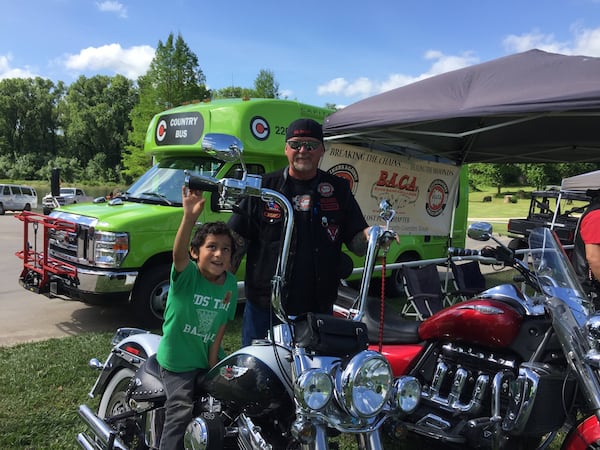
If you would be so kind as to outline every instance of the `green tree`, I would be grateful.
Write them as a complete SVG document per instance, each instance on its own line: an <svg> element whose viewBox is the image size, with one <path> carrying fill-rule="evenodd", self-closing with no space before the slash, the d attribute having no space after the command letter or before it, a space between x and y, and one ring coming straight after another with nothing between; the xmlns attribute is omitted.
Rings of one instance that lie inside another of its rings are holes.
<svg viewBox="0 0 600 450"><path fill-rule="evenodd" d="M274 73L269 70L262 69L257 76L254 82L254 88L245 88L237 86L232 86L223 88L213 91L213 99L240 98L279 98L279 85L275 78Z"/></svg>
<svg viewBox="0 0 600 450"><path fill-rule="evenodd" d="M138 78L139 102L133 109L131 113L131 130L128 137L128 143L122 156L123 173L129 181L139 176L149 168L151 163L151 158L143 153L143 148L148 126L153 116L164 110L187 102L209 98L211 93L206 87L206 79L198 64L198 57L193 53L180 35L175 39L171 32L165 43L159 41L156 52L149 69L144 75Z"/></svg>
<svg viewBox="0 0 600 450"><path fill-rule="evenodd" d="M62 82L55 84L49 80L38 77L26 79L8 79L0 80L0 154L15 157L27 154L35 155L33 168L39 168L45 159L58 153L60 146L60 126L58 114L58 104L64 93L64 86Z"/></svg>
<svg viewBox="0 0 600 450"><path fill-rule="evenodd" d="M259 73L254 82L254 87L255 93L257 98L279 98L279 83L275 79L274 72L266 69L261 69Z"/></svg>
<svg viewBox="0 0 600 450"><path fill-rule="evenodd" d="M559 182L560 178L557 174L555 164L533 163L523 163L518 165L522 175L524 177L527 184L537 189L544 189L547 185Z"/></svg>
<svg viewBox="0 0 600 450"><path fill-rule="evenodd" d="M561 180L565 178L596 170L600 170L600 163L556 163L556 170L559 175Z"/></svg>
<svg viewBox="0 0 600 450"><path fill-rule="evenodd" d="M159 41L155 55L148 71L143 77L152 83L154 102L163 110L194 100L202 100L208 97L209 93L206 87L206 78L199 66L197 56L191 51L181 35L174 39L172 32L164 44Z"/></svg>
<svg viewBox="0 0 600 450"><path fill-rule="evenodd" d="M257 97L256 93L253 89L232 86L213 91L213 99L241 98L248 98Z"/></svg>
<svg viewBox="0 0 600 450"><path fill-rule="evenodd" d="M50 180L51 174L53 168L60 168L60 176L61 182L72 183L80 181L84 178L84 170L79 160L73 157L69 158L63 156L59 156L51 159L38 170L37 175L38 179ZM94 180L98 174L94 174ZM87 184L91 180L86 180Z"/></svg>
<svg viewBox="0 0 600 450"><path fill-rule="evenodd" d="M137 94L132 82L120 74L112 77L98 75L90 78L81 75L68 89L64 109L64 130L66 145L65 157L78 159L83 168L101 152L105 155L105 168L114 167L121 163L121 153L125 146L128 133L130 126L129 115L137 99Z"/></svg>
<svg viewBox="0 0 600 450"><path fill-rule="evenodd" d="M36 179L36 167L39 163L38 158L34 153L26 153L24 154L16 155L11 166L7 172L7 178L14 180L32 180Z"/></svg>
<svg viewBox="0 0 600 450"><path fill-rule="evenodd" d="M501 194L501 188L511 183L516 181L519 173L518 169L515 165L509 164L481 163L469 164L469 180L471 185L475 187L483 185L497 187L497 195Z"/></svg>

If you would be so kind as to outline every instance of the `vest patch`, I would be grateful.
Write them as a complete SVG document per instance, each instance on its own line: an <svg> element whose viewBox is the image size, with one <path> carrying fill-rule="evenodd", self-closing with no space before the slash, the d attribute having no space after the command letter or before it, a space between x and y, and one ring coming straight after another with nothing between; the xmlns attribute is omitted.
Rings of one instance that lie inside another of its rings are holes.
<svg viewBox="0 0 600 450"><path fill-rule="evenodd" d="M293 206L296 211L301 211L303 212L310 211L311 202L311 198L309 194L305 194L303 195L298 195L293 197Z"/></svg>
<svg viewBox="0 0 600 450"><path fill-rule="evenodd" d="M272 201L268 202L265 202L263 212L263 217L272 220L276 219L280 219L282 216L282 212L280 206L276 203Z"/></svg>
<svg viewBox="0 0 600 450"><path fill-rule="evenodd" d="M336 211L340 210L340 207L338 202L336 198L321 198L320 203L320 209L323 211Z"/></svg>
<svg viewBox="0 0 600 450"><path fill-rule="evenodd" d="M339 234L339 226L337 225L328 225L326 228L328 237L332 241L330 242L335 242L338 240Z"/></svg>
<svg viewBox="0 0 600 450"><path fill-rule="evenodd" d="M330 197L333 195L334 191L333 185L327 182L322 182L317 186L317 190L323 198L324 197Z"/></svg>

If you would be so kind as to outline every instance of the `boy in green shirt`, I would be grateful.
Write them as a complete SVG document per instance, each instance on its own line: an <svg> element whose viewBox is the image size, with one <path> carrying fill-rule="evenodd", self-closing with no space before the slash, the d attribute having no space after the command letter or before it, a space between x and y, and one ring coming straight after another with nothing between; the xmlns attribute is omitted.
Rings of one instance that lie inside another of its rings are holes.
<svg viewBox="0 0 600 450"><path fill-rule="evenodd" d="M219 356L223 356L221 345L227 322L235 317L237 302L237 280L229 271L235 243L230 231L225 223L219 222L203 224L196 232L188 249L189 237L196 222L204 207L205 202L201 191L188 190L182 186L183 216L174 243L170 285L164 317L163 335L158 348L157 355L167 399L165 405L166 415L159 449L183 449L184 431L192 419L195 380L218 362Z"/></svg>

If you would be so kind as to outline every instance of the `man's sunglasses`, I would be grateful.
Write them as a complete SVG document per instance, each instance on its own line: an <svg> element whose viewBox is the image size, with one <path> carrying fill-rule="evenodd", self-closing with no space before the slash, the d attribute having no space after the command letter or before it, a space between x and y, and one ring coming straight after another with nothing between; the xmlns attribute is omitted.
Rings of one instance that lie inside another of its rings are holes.
<svg viewBox="0 0 600 450"><path fill-rule="evenodd" d="M311 141L303 141L289 140L288 139L287 144L291 149L295 151L300 151L303 146L305 150L309 152L317 149L321 146L321 142Z"/></svg>

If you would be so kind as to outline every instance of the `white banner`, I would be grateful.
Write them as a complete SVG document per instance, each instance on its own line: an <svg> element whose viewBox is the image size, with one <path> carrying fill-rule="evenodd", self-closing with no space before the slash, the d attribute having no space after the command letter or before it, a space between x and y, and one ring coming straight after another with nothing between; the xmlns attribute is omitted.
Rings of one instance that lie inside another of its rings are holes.
<svg viewBox="0 0 600 450"><path fill-rule="evenodd" d="M397 213L393 221L393 229L401 235L421 235L446 236L450 233L452 215L458 189L460 168L456 166L371 150L346 144L327 142L324 156L320 164L320 169L347 179L369 225L378 224L382 226L383 222L379 215L379 204L382 199L387 199Z"/></svg>

